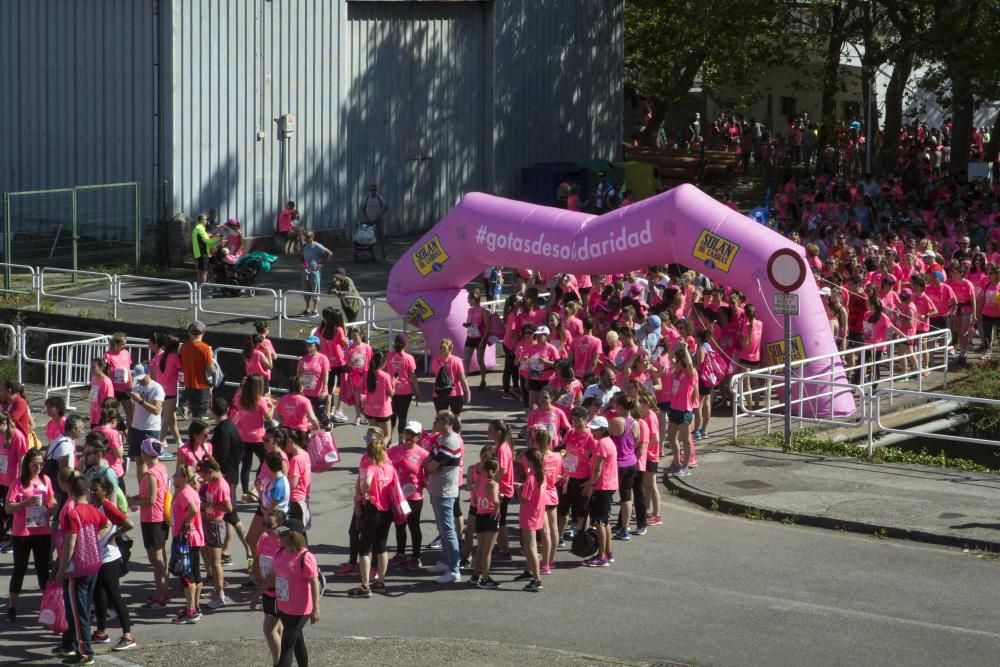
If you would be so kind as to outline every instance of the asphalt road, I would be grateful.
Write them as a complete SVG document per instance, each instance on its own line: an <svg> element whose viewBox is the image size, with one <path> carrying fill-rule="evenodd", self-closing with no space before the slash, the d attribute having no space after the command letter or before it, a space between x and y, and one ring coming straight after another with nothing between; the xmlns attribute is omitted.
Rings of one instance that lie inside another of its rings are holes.
<svg viewBox="0 0 1000 667"><path fill-rule="evenodd" d="M539 594L526 593L510 580L521 570L520 560L498 570L499 591L479 591L464 585L437 586L430 575L389 574L387 594L367 600L348 599L345 591L358 582L331 577L334 566L346 560L346 532L355 467L360 455L360 428L340 427L335 432L345 459L335 471L314 477L314 530L309 535L330 583L320 624L307 630L307 638L362 636L454 638L460 656L462 638L568 650L633 662L711 665L995 665L1000 633L995 620L997 563L961 551L719 515L689 505L665 493L664 524L615 547L617 563L607 569L584 569L569 552L561 553L559 565ZM134 609L137 641L144 646L157 642L258 638L261 616L247 611L247 597L236 587L245 580L238 546L227 574L233 601L194 626L172 626L168 620L175 610L150 612L137 609L149 592L149 576L140 548L134 555L135 571L123 583ZM40 658L52 644L27 611L39 602L28 577L21 624L0 623L0 662ZM472 458L485 428L486 412L471 412L466 421ZM214 660L218 664L265 664L263 655ZM12 556L0 556L0 589L5 588ZM416 417L429 424L430 410L421 404ZM425 513L425 540L436 533ZM435 552L425 552L425 562L433 562ZM371 663L387 664L372 652ZM117 626L112 621L111 638L117 639Z"/></svg>

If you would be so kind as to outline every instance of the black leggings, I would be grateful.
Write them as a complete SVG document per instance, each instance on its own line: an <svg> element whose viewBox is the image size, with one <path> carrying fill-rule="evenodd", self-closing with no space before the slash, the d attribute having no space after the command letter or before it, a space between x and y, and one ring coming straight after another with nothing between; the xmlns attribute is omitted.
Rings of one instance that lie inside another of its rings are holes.
<svg viewBox="0 0 1000 667"><path fill-rule="evenodd" d="M360 543L360 532L358 526L358 518L356 514L352 512L349 527L349 563L355 565L358 563Z"/></svg>
<svg viewBox="0 0 1000 667"><path fill-rule="evenodd" d="M647 507L643 483L645 473L638 470L634 477L632 490L634 501L633 507L635 512L636 522L636 526L641 528L646 526L647 518Z"/></svg>
<svg viewBox="0 0 1000 667"><path fill-rule="evenodd" d="M94 594L94 603L96 611L96 623L98 631L104 632L107 627L107 611L109 600L114 607L118 616L121 627L124 634L130 634L130 619L127 605L123 601L120 593L121 559L102 564L101 568L98 574Z"/></svg>
<svg viewBox="0 0 1000 667"><path fill-rule="evenodd" d="M282 623L282 632L279 657L276 667L291 667L293 654L298 667L307 667L309 663L308 654L303 635L304 628L311 618L307 615L299 616L287 614L278 610L278 616Z"/></svg>
<svg viewBox="0 0 1000 667"><path fill-rule="evenodd" d="M250 474L253 462L253 458L256 457L258 471L265 453L265 449L262 442L258 442L250 443L243 443L242 462L240 468L240 481L242 488L245 494L251 487L249 485ZM236 489L233 489L234 494Z"/></svg>
<svg viewBox="0 0 1000 667"><path fill-rule="evenodd" d="M515 351L510 349L503 345L504 357L504 362L502 378L502 386L504 392L509 392L511 388L511 382L514 381L515 388L517 385L518 370L515 364Z"/></svg>
<svg viewBox="0 0 1000 667"><path fill-rule="evenodd" d="M405 395L394 395L391 399L391 407L392 411L391 420L391 430L395 430L398 422L398 437L401 442L403 438L403 431L408 419L408 413L413 397L412 393Z"/></svg>
<svg viewBox="0 0 1000 667"><path fill-rule="evenodd" d="M360 531L359 554L367 557L387 553L387 540L390 529L393 524L393 514L391 510L381 511L370 502L363 505L359 522Z"/></svg>
<svg viewBox="0 0 1000 667"><path fill-rule="evenodd" d="M44 590L49 578L50 555L52 548L51 535L12 536L13 556L13 570L9 584L9 592L13 594L20 594L24 577L27 571L29 555L33 557L36 574L40 590Z"/></svg>
<svg viewBox="0 0 1000 667"><path fill-rule="evenodd" d="M409 529L412 539L412 554L414 558L419 558L422 544L422 532L420 526L420 522L423 500L422 499L408 501L411 509L411 512L405 524L396 526L396 543L397 541L396 553L401 555L405 554L407 541L407 529Z"/></svg>

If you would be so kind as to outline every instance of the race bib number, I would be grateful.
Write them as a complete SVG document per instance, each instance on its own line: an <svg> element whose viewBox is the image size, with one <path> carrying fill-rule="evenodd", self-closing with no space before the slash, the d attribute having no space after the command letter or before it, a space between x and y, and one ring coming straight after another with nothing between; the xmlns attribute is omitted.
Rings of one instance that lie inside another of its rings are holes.
<svg viewBox="0 0 1000 667"><path fill-rule="evenodd" d="M577 455L573 454L567 454L563 461L563 468L564 472L571 474L576 472L579 463L579 459Z"/></svg>
<svg viewBox="0 0 1000 667"><path fill-rule="evenodd" d="M260 572L262 577L267 577L270 573L273 567L273 556L260 555Z"/></svg>
<svg viewBox="0 0 1000 667"><path fill-rule="evenodd" d="M469 338L477 338L481 337L481 332L480 328L478 324L473 323L468 325L467 326L467 334Z"/></svg>
<svg viewBox="0 0 1000 667"><path fill-rule="evenodd" d="M573 403L573 393L566 393L558 398L556 401L556 404L563 407L570 407Z"/></svg>
<svg viewBox="0 0 1000 667"><path fill-rule="evenodd" d="M127 370L123 368L114 368L113 382L116 384L124 384L127 380Z"/></svg>
<svg viewBox="0 0 1000 667"><path fill-rule="evenodd" d="M409 497L416 494L416 487L412 483L408 483L402 486L402 492L405 497Z"/></svg>
<svg viewBox="0 0 1000 667"><path fill-rule="evenodd" d="M353 368L360 369L364 367L365 359L364 355L356 354L351 356L351 367Z"/></svg>
<svg viewBox="0 0 1000 667"><path fill-rule="evenodd" d="M0 455L0 475L6 474L8 470L8 457L6 456Z"/></svg>
<svg viewBox="0 0 1000 667"><path fill-rule="evenodd" d="M94 403L98 400L99 390L98 386L95 385L90 388L89 402Z"/></svg>
<svg viewBox="0 0 1000 667"><path fill-rule="evenodd" d="M672 393L676 394L679 391L681 382L679 378L674 378L673 380L672 389Z"/></svg>
<svg viewBox="0 0 1000 667"><path fill-rule="evenodd" d="M275 588L277 601L288 602L289 600L289 587L288 580L283 577L275 577Z"/></svg>
<svg viewBox="0 0 1000 667"><path fill-rule="evenodd" d="M316 374L312 373L305 373L303 376L303 384L304 388L311 391L316 389L317 382L317 378Z"/></svg>
<svg viewBox="0 0 1000 667"><path fill-rule="evenodd" d="M477 498L477 510L489 511L490 502L489 499L483 497Z"/></svg>
<svg viewBox="0 0 1000 667"><path fill-rule="evenodd" d="M44 506L30 506L26 508L25 519L25 524L27 528L39 528L46 525L45 512Z"/></svg>

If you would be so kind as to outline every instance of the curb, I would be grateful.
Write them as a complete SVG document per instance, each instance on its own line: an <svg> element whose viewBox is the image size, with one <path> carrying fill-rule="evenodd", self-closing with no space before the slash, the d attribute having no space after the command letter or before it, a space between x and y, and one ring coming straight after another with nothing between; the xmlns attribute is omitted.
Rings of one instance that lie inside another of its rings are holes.
<svg viewBox="0 0 1000 667"><path fill-rule="evenodd" d="M966 549L977 549L1000 552L1000 541L977 540L919 530L834 517L765 508L727 499L721 496L702 490L688 482L673 476L665 476L662 483L671 493L711 511L738 516L750 512L759 513L763 519L832 530L843 531Z"/></svg>

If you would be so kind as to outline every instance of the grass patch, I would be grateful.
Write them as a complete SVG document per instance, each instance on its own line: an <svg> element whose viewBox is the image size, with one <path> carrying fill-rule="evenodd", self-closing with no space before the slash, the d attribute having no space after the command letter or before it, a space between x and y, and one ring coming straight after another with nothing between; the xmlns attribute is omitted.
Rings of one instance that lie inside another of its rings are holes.
<svg viewBox="0 0 1000 667"><path fill-rule="evenodd" d="M985 360L976 363L969 367L965 375L951 386L951 390L956 394L973 397L995 400L1000 400L1000 362L993 360ZM963 428L963 433L974 437L995 438L1000 430L1000 405L969 403L964 410L969 416L969 421Z"/></svg>
<svg viewBox="0 0 1000 667"><path fill-rule="evenodd" d="M982 473L997 473L996 469L988 467L967 459L949 457L944 454L931 455L924 448L919 452L912 452L894 447L874 448L871 458L867 455L867 447L848 443L833 442L819 436L812 430L803 429L793 432L789 451L800 453L814 454L850 458L865 462L879 464L886 463L919 465ZM773 433L769 435L746 440L742 439L731 441L730 445L782 449L784 442L783 433Z"/></svg>

